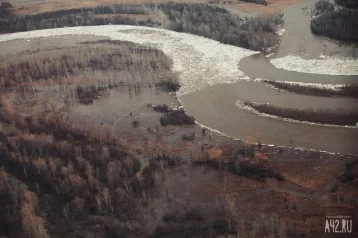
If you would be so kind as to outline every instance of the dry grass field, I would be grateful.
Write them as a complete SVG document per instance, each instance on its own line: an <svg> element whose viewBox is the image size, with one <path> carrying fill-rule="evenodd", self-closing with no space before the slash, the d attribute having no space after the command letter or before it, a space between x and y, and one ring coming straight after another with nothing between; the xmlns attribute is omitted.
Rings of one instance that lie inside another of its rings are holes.
<svg viewBox="0 0 358 238"><path fill-rule="evenodd" d="M68 0L51 0L45 1L29 0L31 1L25 0L17 0L13 1L9 1L15 6L16 13L20 15L36 14L44 12L53 11L63 9L67 9L89 7L94 7L98 5L125 4L135 4L154 3L173 2L170 0L80 0L76 1ZM206 3L206 0L175 0L175 2L182 3Z"/></svg>
<svg viewBox="0 0 358 238"><path fill-rule="evenodd" d="M46 1L30 0L14 0L10 2L14 5L16 13L20 15L35 14L45 12L58 10L62 9L66 9L88 7L94 7L98 5L123 4L133 4L154 3L173 2L172 0L80 0L76 1L66 0L50 0ZM226 4L226 1L220 0L220 5L224 7L233 9L242 12L252 14L268 15L274 13L278 9L282 9L299 1L301 0L268 0L269 6L243 2L238 0L234 1L231 1L231 4ZM208 0L175 0L174 2L183 3L208 3Z"/></svg>
<svg viewBox="0 0 358 238"><path fill-rule="evenodd" d="M265 15L269 15L274 13L279 10L282 10L288 6L298 2L301 0L267 0L268 4L270 5L266 6L258 4L243 2L238 0L236 1L230 1L232 2L230 5L226 4L221 4L221 5L234 10L245 13L250 14Z"/></svg>

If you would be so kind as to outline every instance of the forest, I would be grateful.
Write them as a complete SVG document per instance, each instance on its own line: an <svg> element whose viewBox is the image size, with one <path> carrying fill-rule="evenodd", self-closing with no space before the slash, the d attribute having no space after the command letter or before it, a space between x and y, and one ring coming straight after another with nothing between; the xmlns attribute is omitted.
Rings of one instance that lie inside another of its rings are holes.
<svg viewBox="0 0 358 238"><path fill-rule="evenodd" d="M350 8L353 9L357 9L358 7L358 1L356 0L335 0L335 3L344 7Z"/></svg>
<svg viewBox="0 0 358 238"><path fill-rule="evenodd" d="M299 84L297 83L290 83L271 80L264 80L264 83L274 86L276 88L299 94L315 96L328 97L349 97L358 98L358 86L356 85L346 85L335 88L336 89L324 88L315 86L307 85L309 86Z"/></svg>
<svg viewBox="0 0 358 238"><path fill-rule="evenodd" d="M117 139L106 134L102 134L95 130L87 131L76 128L67 123L63 122L60 115L55 113L51 116L34 117L30 116L24 117L11 110L7 100L2 97L0 109L0 121L5 122L0 133L0 201L2 214L0 223L2 234L11 237L45 237L49 233L59 236L64 233L74 236L78 234L87 235L86 231L76 228L76 224L80 224L84 227L94 226L99 223L103 232L112 237L118 237L125 234L137 234L141 229L139 225L129 228L123 221L140 223L141 219L138 212L140 208L144 193L150 193L153 179L150 171L144 175L145 180L139 180L134 176L142 168L139 160L130 153L128 149L122 146Z"/></svg>
<svg viewBox="0 0 358 238"><path fill-rule="evenodd" d="M283 118L287 118L295 120L316 123L336 125L346 125L355 126L358 120L358 112L353 109L346 109L340 108L335 110L327 109L316 109L318 110L310 109L304 109L284 108L273 106L273 105L257 103L249 102L244 102L244 105L252 108L258 111L258 112L276 116Z"/></svg>
<svg viewBox="0 0 358 238"><path fill-rule="evenodd" d="M314 34L324 35L333 39L347 42L358 43L358 10L351 9L347 8L349 4L343 4L344 8L339 8L335 9L334 5L327 1L323 0L317 2L315 6L319 15L311 21L311 29ZM339 4L343 3L340 0L335 2L340 2ZM350 7L355 5L349 5Z"/></svg>
<svg viewBox="0 0 358 238"><path fill-rule="evenodd" d="M83 43L79 46L65 49L60 48L50 49L12 57L3 62L0 68L0 86L9 87L18 86L36 81L51 81L55 83L63 83L64 76L68 80L73 77L85 74L87 72L110 71L116 73L122 84L130 82L132 83L149 84L160 83L162 78L171 78L169 71L172 63L168 57L158 50L146 47L141 47L129 42L125 42L105 40L87 43ZM134 71L139 71L137 76L132 75L130 79L126 75ZM87 82L91 80L88 76ZM98 79L93 82L100 82Z"/></svg>
<svg viewBox="0 0 358 238"><path fill-rule="evenodd" d="M52 49L38 50L10 58L8 64L3 62L2 67L3 83L0 87L2 93L0 97L0 212L0 236L13 237L34 237L38 238L53 237L89 237L93 235L97 237L151 237L151 232L146 231L146 211L148 204L158 191L155 175L158 169L163 169L163 163L173 163L173 159L163 153L146 159L150 164L142 168L139 155L111 131L110 127L103 125L87 125L86 129L74 124L65 118L63 111L57 109L55 103L50 107L42 107L40 92L33 89L36 95L34 103L41 105L41 111L35 110L36 106L30 108L31 114L18 109L17 102L5 92L16 91L29 85L66 85L62 88L68 91L74 90L80 101L98 93L98 89L115 87L123 81L125 87L131 86L140 87L149 84L170 84L177 82L175 76L171 74L171 61L161 51L127 42L103 40L83 43L79 46L62 49ZM213 235L228 230L225 222L220 226L212 228L198 211L189 209L181 216L177 215L176 225L167 222L166 226L159 226L153 233L153 237L162 236L177 230L183 236L207 237L209 230ZM172 111L164 117L170 123L183 121L187 124L193 124L195 120L181 111ZM105 81L101 84L96 77L96 88L92 83L90 77L86 77L81 81L76 81L74 75L79 76L87 73L93 77L95 71L100 71L99 75L104 75ZM118 73L118 80L108 78L105 73L106 70ZM31 100L23 95L22 100L26 101ZM138 81L134 76L139 70ZM97 60L100 54L102 60Z"/></svg>
<svg viewBox="0 0 358 238"><path fill-rule="evenodd" d="M279 36L275 33L278 29L277 26L283 24L283 13L277 13L271 16L243 19L230 13L226 10L221 8L213 7L201 4L185 4L170 3L166 4L160 4L159 6L168 17L170 22L167 28L174 31L191 33L213 39L223 43L242 47L255 50L264 50L277 44L279 40Z"/></svg>
<svg viewBox="0 0 358 238"><path fill-rule="evenodd" d="M94 99L100 97L103 93L106 94L110 89L122 87L136 88L147 87L159 87L164 90L175 91L180 87L178 77L171 71L172 61L162 52L152 48L137 45L129 42L125 42L109 40L100 40L102 41L83 42L76 47L47 49L24 53L9 58L1 63L0 72L0 89L7 90L15 90L21 92L27 91L32 92L36 90L33 84L52 86L57 84L62 85L66 85L67 91L66 96L68 100L77 100L82 103L87 104L92 103Z"/></svg>

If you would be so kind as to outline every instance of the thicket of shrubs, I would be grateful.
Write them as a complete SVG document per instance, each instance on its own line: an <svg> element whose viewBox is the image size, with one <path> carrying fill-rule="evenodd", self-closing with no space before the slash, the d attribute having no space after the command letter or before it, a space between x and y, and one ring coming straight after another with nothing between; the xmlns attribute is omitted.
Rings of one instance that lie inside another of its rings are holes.
<svg viewBox="0 0 358 238"><path fill-rule="evenodd" d="M76 89L76 95L80 103L85 104L89 104L93 102L94 100L100 96L101 96L100 92L106 89L103 87L97 87L94 85L87 86L83 86L77 85L75 91Z"/></svg>
<svg viewBox="0 0 358 238"><path fill-rule="evenodd" d="M261 151L262 147L261 143L258 141L257 145L251 144L247 144L235 150L229 155L223 155L219 157L210 157L210 153L203 147L203 155L195 160L194 159L194 164L201 165L205 164L215 169L222 171L229 171L235 174L260 181L264 181L268 178L274 178L279 181L283 181L285 179L283 175L279 172L274 170L272 166Z"/></svg>
<svg viewBox="0 0 358 238"><path fill-rule="evenodd" d="M207 224L206 220L202 215L199 210L195 209L186 211L184 214L179 213L179 211L170 212L165 214L162 219L165 224L157 226L152 236L150 237L172 237L176 238L185 237L196 237L201 238L208 237L210 233L209 231L210 227Z"/></svg>
<svg viewBox="0 0 358 238"><path fill-rule="evenodd" d="M225 167L230 171L241 176L261 181L265 181L266 178L274 178L279 181L283 181L284 179L283 175L279 172L275 172L270 164L266 161L258 159L254 157L251 159L240 160L234 159L225 164L222 160L213 159L206 160L206 164L216 169L224 169Z"/></svg>
<svg viewBox="0 0 358 238"><path fill-rule="evenodd" d="M173 109L166 104L160 104L155 106L154 105L153 109L158 112L171 112Z"/></svg>
<svg viewBox="0 0 358 238"><path fill-rule="evenodd" d="M178 109L180 110L175 110L167 112L165 115L160 118L160 122L162 126L171 125L176 125L180 126L185 125L194 125L195 123L195 118L191 116L188 116L183 109Z"/></svg>
<svg viewBox="0 0 358 238"><path fill-rule="evenodd" d="M67 94L65 102L68 102L67 98L86 104L92 103L97 97L103 95L102 92L111 89L121 87L127 87L130 89L138 90L142 87L160 87L165 90L174 91L180 87L177 75L171 71L172 61L161 51L127 42L111 41L105 41L93 42L82 44L81 46L61 49L48 49L17 55L4 60L0 68L0 89L10 89L22 92L34 92L35 85L39 82L44 85L65 85L64 94Z"/></svg>
<svg viewBox="0 0 358 238"><path fill-rule="evenodd" d="M9 87L40 80L52 80L56 83L62 82L64 78L68 78L74 76L82 75L86 72L106 71L117 72L118 79L110 79L113 81L120 81L125 84L127 83L154 84L163 85L167 84L178 84L177 79L171 71L172 60L160 51L155 49L139 46L132 43L123 42L116 45L109 45L105 42L100 42L95 47L84 45L80 47L76 47L61 49L57 49L42 51L16 56L15 56L4 61L0 68L0 86Z"/></svg>
<svg viewBox="0 0 358 238"><path fill-rule="evenodd" d="M358 43L358 10L354 10L346 8L338 8L335 10L333 5L327 1L322 0L316 4L316 9L320 15L311 21L311 29L314 34L318 34L322 35L338 40Z"/></svg>
<svg viewBox="0 0 358 238"><path fill-rule="evenodd" d="M2 19L6 19L11 17L13 15L12 13L12 9L13 7L11 3L4 1L6 2L1 2L0 5L0 20Z"/></svg>
<svg viewBox="0 0 358 238"><path fill-rule="evenodd" d="M357 182L358 176L358 160L355 160L351 162L346 164L344 173L340 176L340 179L344 182Z"/></svg>
<svg viewBox="0 0 358 238"><path fill-rule="evenodd" d="M275 87L279 89L286 90L295 93L306 95L318 96L327 97L349 97L358 98L358 85L345 85L341 87L340 87L336 90L332 89L324 88L313 86L306 86L295 83L277 82L278 81L266 80L264 82Z"/></svg>
<svg viewBox="0 0 358 238"><path fill-rule="evenodd" d="M239 174L239 175L254 179L261 181L263 181L267 178L274 178L278 180L278 181L282 181L284 179L282 175L279 173L274 172L272 168L267 161L253 160L242 160L244 161L240 161L237 163L231 163L230 165L230 169L234 172Z"/></svg>
<svg viewBox="0 0 358 238"><path fill-rule="evenodd" d="M337 125L348 125L355 126L358 121L358 114L357 110L351 109L342 109L342 108L334 110L326 109L316 109L318 110L309 109L301 110L303 109L283 108L274 106L267 104L261 104L249 102L244 102L245 105L253 108L259 112L284 118L287 118L300 121L306 121L316 123L328 124Z"/></svg>
<svg viewBox="0 0 358 238"><path fill-rule="evenodd" d="M265 0L241 0L242 2L246 2L259 4L267 6L268 4L269 3Z"/></svg>

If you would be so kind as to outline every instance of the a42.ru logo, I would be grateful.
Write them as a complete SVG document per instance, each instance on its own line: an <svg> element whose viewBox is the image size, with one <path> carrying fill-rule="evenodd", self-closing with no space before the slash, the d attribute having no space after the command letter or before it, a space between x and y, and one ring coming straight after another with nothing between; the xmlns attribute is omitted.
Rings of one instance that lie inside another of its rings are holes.
<svg viewBox="0 0 358 238"><path fill-rule="evenodd" d="M325 233L352 233L352 224L353 224L351 216L347 217L340 216L340 217L327 218L325 224Z"/></svg>

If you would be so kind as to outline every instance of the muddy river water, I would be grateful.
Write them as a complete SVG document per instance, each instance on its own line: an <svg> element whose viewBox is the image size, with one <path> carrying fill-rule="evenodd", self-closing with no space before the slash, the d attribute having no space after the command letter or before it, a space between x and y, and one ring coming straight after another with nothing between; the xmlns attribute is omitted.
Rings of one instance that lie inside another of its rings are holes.
<svg viewBox="0 0 358 238"><path fill-rule="evenodd" d="M252 112L238 108L235 104L238 100L245 100L272 104L281 107L304 109L309 108L317 109L322 108L336 109L341 108L352 108L358 110L358 99L346 98L333 98L315 97L295 94L270 88L258 83L242 81L234 84L210 86L195 92L181 96L181 100L187 112L195 117L199 123L215 129L229 136L243 139L251 137L256 137L265 143L286 146L290 146L341 153L349 153L358 154L358 128L337 128L320 125L313 125L302 123L289 122L271 118L263 117ZM358 76L346 76L310 74L284 70L276 68L270 63L270 59L283 57L292 54L309 59L319 59L321 54L340 57L357 55L357 49L349 46L341 46L325 38L313 35L310 30L309 17L307 11L314 1L304 0L285 9L285 32L280 45L274 54L262 53L253 55L240 60L239 69L252 78L268 79L282 81L323 84L358 84Z"/></svg>
<svg viewBox="0 0 358 238"><path fill-rule="evenodd" d="M285 33L279 46L273 54L255 52L237 47L221 44L212 40L188 34L172 32L167 30L130 26L103 26L64 28L4 35L0 37L0 46L4 54L13 53L10 49L12 45L22 51L45 44L44 40L51 36L54 43L47 46L62 46L62 42L72 45L77 43L78 39L85 35L84 40L89 40L92 36L131 41L140 44L150 44L162 50L166 54L173 59L173 70L179 72L179 76L182 86L178 93L179 98L188 114L194 116L199 123L232 137L245 140L249 137L255 137L263 143L284 146L289 146L340 153L358 154L358 128L333 127L285 121L278 119L264 117L253 112L239 108L236 103L243 100L266 103L282 107L302 109L311 108L315 109L322 108L336 109L340 108L353 109L358 109L357 99L349 98L328 98L300 95L274 89L254 80L255 78L308 83L325 84L358 84L358 76L325 75L303 73L285 70L276 68L270 63L271 59L280 58L293 54L305 59L325 60L320 55L340 57L357 55L357 49L349 46L340 46L325 38L312 35L309 23L310 18L307 13L307 7L312 5L314 1L304 0L285 9ZM71 111L74 115L90 117L99 122L106 121L114 123L118 118L139 106L151 103L171 101L165 96L146 90L134 94L121 93L114 93L97 101L93 105L72 107ZM358 67L355 61L350 61L352 68Z"/></svg>

